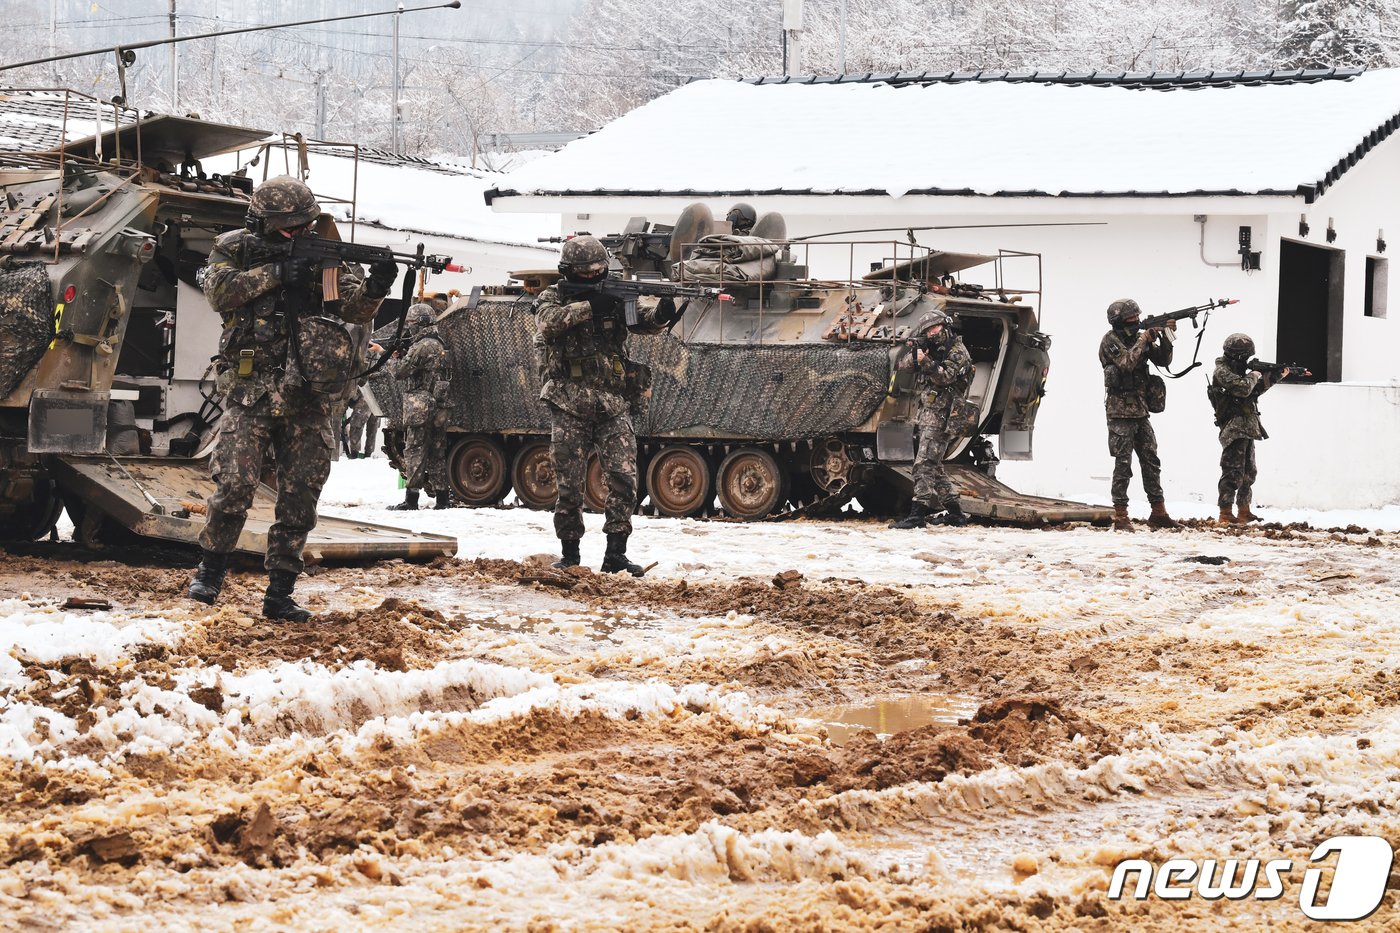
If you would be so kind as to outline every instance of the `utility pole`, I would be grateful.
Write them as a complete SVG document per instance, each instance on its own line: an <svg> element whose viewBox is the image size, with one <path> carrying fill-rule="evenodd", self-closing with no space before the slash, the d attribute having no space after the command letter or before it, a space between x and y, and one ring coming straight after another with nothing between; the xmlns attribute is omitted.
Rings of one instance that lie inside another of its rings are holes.
<svg viewBox="0 0 1400 933"><path fill-rule="evenodd" d="M839 11L838 65L838 74L844 74L846 70L846 39L847 17L847 0L840 0Z"/></svg>
<svg viewBox="0 0 1400 933"><path fill-rule="evenodd" d="M325 140L326 99L325 78L328 71L324 69L316 72L316 127L315 138L319 140Z"/></svg>
<svg viewBox="0 0 1400 933"><path fill-rule="evenodd" d="M208 105L211 110L220 105L220 85L218 52L219 48L219 40L216 38L211 41L211 70L209 86L210 99ZM214 28L215 32L219 31L220 21L218 7L218 0L214 0L213 8Z"/></svg>
<svg viewBox="0 0 1400 933"><path fill-rule="evenodd" d="M785 63L785 74L802 74L801 47L803 0L783 0L783 26L787 51Z"/></svg>
<svg viewBox="0 0 1400 933"><path fill-rule="evenodd" d="M178 97L178 55L176 44L172 43L169 48L170 88L170 113L178 115L179 108ZM169 32L172 39L177 37L177 0L169 0Z"/></svg>
<svg viewBox="0 0 1400 933"><path fill-rule="evenodd" d="M58 0L51 0L51 8L49 38L49 53L51 57L57 55L56 48L57 14ZM56 62L50 64L50 85L57 88L59 84L58 66Z"/></svg>
<svg viewBox="0 0 1400 933"><path fill-rule="evenodd" d="M393 71L392 86L392 116L391 149L395 155L400 154L400 124L401 118L400 99L399 42L401 17L404 7L401 1L393 18L392 45Z"/></svg>

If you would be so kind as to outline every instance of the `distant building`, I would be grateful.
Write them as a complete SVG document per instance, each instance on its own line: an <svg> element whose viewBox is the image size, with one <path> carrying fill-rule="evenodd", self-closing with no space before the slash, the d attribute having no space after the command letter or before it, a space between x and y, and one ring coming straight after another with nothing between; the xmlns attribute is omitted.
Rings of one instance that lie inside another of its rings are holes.
<svg viewBox="0 0 1400 933"><path fill-rule="evenodd" d="M1277 388L1263 401L1264 422L1274 438L1260 447L1262 506L1373 507L1400 501L1400 320L1390 320L1387 232L1400 240L1400 144L1390 137L1400 123L1400 70L1328 70L1166 74L967 73L861 75L692 82L553 154L505 175L486 196L495 211L560 213L564 231L616 232L634 215L669 222L684 205L703 199L721 216L735 198L784 214L792 237L837 230L886 229L849 238L902 240L910 227L919 241L942 249L993 252L999 247L1043 254L1042 327L1054 337L1048 393L1036 428L1034 464L1005 464L1002 476L1026 491L1107 497L1107 453L1097 348L1111 300L1133 296L1149 314L1230 296L1241 303L1213 315L1200 352L1202 368L1169 385L1168 412L1156 417L1169 498L1213 502L1218 450L1204 383L1225 335L1242 330L1254 336L1261 357L1310 365L1318 383ZM1195 340L1189 325L1180 330L1175 370L1190 361ZM882 247L872 243L857 259L879 259Z"/></svg>

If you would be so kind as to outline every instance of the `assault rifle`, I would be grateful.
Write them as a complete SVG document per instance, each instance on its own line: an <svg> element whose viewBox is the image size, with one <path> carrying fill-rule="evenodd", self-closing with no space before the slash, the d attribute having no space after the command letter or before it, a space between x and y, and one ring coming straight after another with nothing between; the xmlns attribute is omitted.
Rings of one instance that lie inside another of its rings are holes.
<svg viewBox="0 0 1400 933"><path fill-rule="evenodd" d="M287 259L305 259L321 262L324 269L342 263L354 263L367 265L386 260L415 269L425 268L434 273L451 272L470 272L470 268L452 262L452 257L438 254L426 254L424 245L420 243L415 253L396 252L388 248L306 235L292 238L280 243L270 243L260 238L255 242L251 264Z"/></svg>
<svg viewBox="0 0 1400 933"><path fill-rule="evenodd" d="M561 279L558 284L558 292L562 302L567 303L582 300L591 295L607 296L621 303L627 327L636 326L639 322L637 307L638 299L643 296L688 300L696 298L727 300L728 296L721 289L650 280L620 279L609 276L596 283L579 283ZM677 310L675 320L660 322L668 325L679 319L684 310L684 305Z"/></svg>
<svg viewBox="0 0 1400 933"><path fill-rule="evenodd" d="M1238 303L1238 299L1218 299L1200 305L1161 314L1140 318L1139 327L1143 330L1162 327L1170 322L1189 318L1195 326L1197 317L1203 313L1207 314L1212 310Z"/></svg>
<svg viewBox="0 0 1400 933"><path fill-rule="evenodd" d="M1264 374L1272 374L1277 375L1287 368L1290 377L1295 375L1306 378L1312 376L1312 372L1304 365L1296 363L1281 363L1265 362L1255 358L1248 361L1247 369Z"/></svg>

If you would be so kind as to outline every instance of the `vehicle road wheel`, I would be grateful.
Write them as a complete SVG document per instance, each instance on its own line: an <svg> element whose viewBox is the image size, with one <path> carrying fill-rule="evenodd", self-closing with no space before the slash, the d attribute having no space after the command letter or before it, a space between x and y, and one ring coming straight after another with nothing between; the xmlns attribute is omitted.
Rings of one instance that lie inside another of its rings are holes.
<svg viewBox="0 0 1400 933"><path fill-rule="evenodd" d="M503 451L495 440L481 436L469 436L460 441L452 448L448 458L448 478L455 494L465 504L475 507L493 505L501 501L510 488L510 480Z"/></svg>
<svg viewBox="0 0 1400 933"><path fill-rule="evenodd" d="M517 499L528 508L539 510L552 509L557 498L557 485L548 441L536 440L524 444L514 458L511 475Z"/></svg>
<svg viewBox="0 0 1400 933"><path fill-rule="evenodd" d="M759 448L750 447L736 450L724 459L718 470L718 497L727 515L747 521L759 520L769 515L783 503L786 496L784 472L773 455Z"/></svg>
<svg viewBox="0 0 1400 933"><path fill-rule="evenodd" d="M699 513L711 501L713 488L708 464L702 454L694 448L676 445L664 448L653 457L647 469L646 484L653 505L660 514L675 517L685 517Z"/></svg>
<svg viewBox="0 0 1400 933"><path fill-rule="evenodd" d="M29 501L19 504L15 510L0 526L0 540L24 542L38 540L47 536L54 527L64 508L64 500L53 481L40 478L35 481L32 495Z"/></svg>
<svg viewBox="0 0 1400 933"><path fill-rule="evenodd" d="M606 478L602 468L600 459L597 453L592 453L589 458L585 475L583 494L585 511L600 513L605 510L609 490Z"/></svg>

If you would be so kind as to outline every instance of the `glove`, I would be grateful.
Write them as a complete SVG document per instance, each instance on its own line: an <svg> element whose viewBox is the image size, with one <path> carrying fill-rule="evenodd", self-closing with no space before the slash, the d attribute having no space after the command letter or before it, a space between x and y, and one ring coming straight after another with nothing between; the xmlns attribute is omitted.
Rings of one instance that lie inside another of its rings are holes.
<svg viewBox="0 0 1400 933"><path fill-rule="evenodd" d="M659 323L667 326L679 320L681 315L673 298L666 295L659 300L654 313L654 319Z"/></svg>
<svg viewBox="0 0 1400 933"><path fill-rule="evenodd" d="M317 261L307 258L291 258L283 260L279 263L279 274L284 288L293 291L306 291L319 281Z"/></svg>
<svg viewBox="0 0 1400 933"><path fill-rule="evenodd" d="M398 277L398 266L393 260L383 259L371 264L365 292L372 298L378 299L386 296Z"/></svg>

